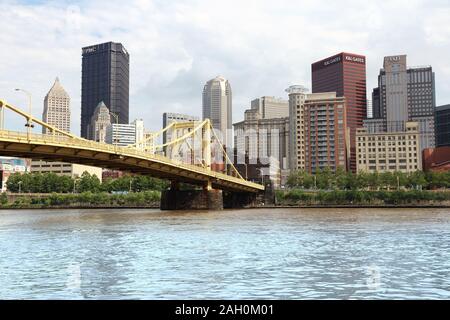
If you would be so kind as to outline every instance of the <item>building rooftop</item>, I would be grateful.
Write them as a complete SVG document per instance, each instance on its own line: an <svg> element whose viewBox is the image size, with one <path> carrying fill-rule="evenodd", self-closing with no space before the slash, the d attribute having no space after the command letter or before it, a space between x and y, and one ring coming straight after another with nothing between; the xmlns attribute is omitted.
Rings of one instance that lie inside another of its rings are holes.
<svg viewBox="0 0 450 320"><path fill-rule="evenodd" d="M435 111L439 111L450 110L450 104L446 104L446 105L437 106Z"/></svg>

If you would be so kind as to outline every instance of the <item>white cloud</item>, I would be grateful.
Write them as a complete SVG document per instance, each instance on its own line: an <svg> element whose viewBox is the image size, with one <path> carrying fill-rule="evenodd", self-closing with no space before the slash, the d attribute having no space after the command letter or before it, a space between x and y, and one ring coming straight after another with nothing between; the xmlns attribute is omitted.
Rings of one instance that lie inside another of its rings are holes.
<svg viewBox="0 0 450 320"><path fill-rule="evenodd" d="M122 42L131 54L131 77L130 118L142 117L152 129L160 128L162 112L170 110L201 115L201 94L204 82L220 73L231 81L233 92L233 117L235 121L242 119L244 110L253 98L263 95L285 96L284 89L295 82L310 87L310 63L341 51L360 53L368 57L368 92L375 86L378 72L384 55L407 53L410 65L432 64L436 73L438 103L448 103L450 99L446 84L450 79L450 69L447 54L450 48L450 29L446 27L450 9L447 1L329 1L240 1L236 0L222 1L209 0L179 1L96 1L65 3L52 1L29 4L15 1L1 1L0 6L0 40L3 47L0 53L0 97L23 106L24 97L12 91L14 87L21 86L34 93L35 114L41 114L43 98L57 74L72 97L73 129L78 134L80 111L81 47L92 44L109 41Z"/></svg>

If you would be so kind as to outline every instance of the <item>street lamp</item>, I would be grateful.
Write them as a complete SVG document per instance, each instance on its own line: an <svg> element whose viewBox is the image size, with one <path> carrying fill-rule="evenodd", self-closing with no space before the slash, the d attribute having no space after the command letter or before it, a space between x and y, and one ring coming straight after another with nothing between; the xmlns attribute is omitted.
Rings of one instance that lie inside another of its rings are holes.
<svg viewBox="0 0 450 320"><path fill-rule="evenodd" d="M129 189L129 193L133 192L132 191L132 185L133 179L130 179Z"/></svg>
<svg viewBox="0 0 450 320"><path fill-rule="evenodd" d="M115 136L114 131L114 127L112 127L112 141L114 146L117 146L118 139ZM114 113L115 112L110 112L110 116L111 115L115 118L116 122L116 124L117 126L119 122L119 118L118 114Z"/></svg>
<svg viewBox="0 0 450 320"><path fill-rule="evenodd" d="M119 117L118 114L114 113L115 112L110 112L111 115L115 118L116 122L117 125L119 121Z"/></svg>
<svg viewBox="0 0 450 320"><path fill-rule="evenodd" d="M263 186L264 184L264 179L263 168L257 168L257 170L259 171L261 178L261 182Z"/></svg>
<svg viewBox="0 0 450 320"><path fill-rule="evenodd" d="M27 117L27 122L25 125L27 128L28 135L29 134L31 133L31 129L35 127L34 126L32 123L31 117L32 115L32 97L31 93L26 90L18 88L16 88L15 91L19 91L24 93L28 96L29 108L29 117Z"/></svg>
<svg viewBox="0 0 450 320"><path fill-rule="evenodd" d="M19 195L21 193L21 189L22 181L20 181L18 182L19 190Z"/></svg>
<svg viewBox="0 0 450 320"><path fill-rule="evenodd" d="M78 180L78 178L74 178L73 181L73 194L77 193L76 192L76 184Z"/></svg>
<svg viewBox="0 0 450 320"><path fill-rule="evenodd" d="M248 180L248 169L249 155L247 150L245 153L244 163L245 167L245 172L246 180Z"/></svg>

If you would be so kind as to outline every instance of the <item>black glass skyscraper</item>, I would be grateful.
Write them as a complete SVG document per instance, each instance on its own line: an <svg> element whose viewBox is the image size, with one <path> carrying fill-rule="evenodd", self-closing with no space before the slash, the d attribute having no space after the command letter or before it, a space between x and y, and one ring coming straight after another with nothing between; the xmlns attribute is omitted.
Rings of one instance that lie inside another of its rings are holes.
<svg viewBox="0 0 450 320"><path fill-rule="evenodd" d="M122 44L113 42L109 42L82 48L82 77L81 112L81 136L91 140L89 127L91 122L91 118L97 105L102 101L106 104L110 111L118 115L118 123L129 123L129 54ZM112 121L117 121L114 117Z"/></svg>

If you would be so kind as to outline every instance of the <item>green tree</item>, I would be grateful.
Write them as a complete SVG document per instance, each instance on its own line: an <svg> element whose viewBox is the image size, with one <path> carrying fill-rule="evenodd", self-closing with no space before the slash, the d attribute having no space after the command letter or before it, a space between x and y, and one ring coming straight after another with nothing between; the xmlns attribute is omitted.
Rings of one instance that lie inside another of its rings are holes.
<svg viewBox="0 0 450 320"><path fill-rule="evenodd" d="M77 190L82 193L87 192L99 192L101 187L101 185L100 181L96 175L92 175L85 171L82 175L78 182L77 186Z"/></svg>
<svg viewBox="0 0 450 320"><path fill-rule="evenodd" d="M2 192L0 196L0 204L3 206L7 204L8 204L8 197L6 193L4 192Z"/></svg>
<svg viewBox="0 0 450 320"><path fill-rule="evenodd" d="M407 181L406 186L410 188L421 189L424 187L426 188L428 185L428 183L424 172L420 171L416 171L414 172L409 174L407 178Z"/></svg>

